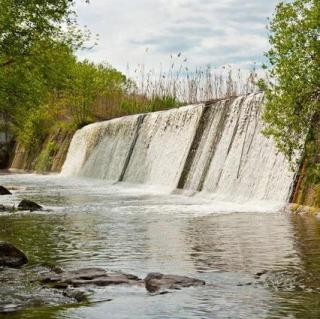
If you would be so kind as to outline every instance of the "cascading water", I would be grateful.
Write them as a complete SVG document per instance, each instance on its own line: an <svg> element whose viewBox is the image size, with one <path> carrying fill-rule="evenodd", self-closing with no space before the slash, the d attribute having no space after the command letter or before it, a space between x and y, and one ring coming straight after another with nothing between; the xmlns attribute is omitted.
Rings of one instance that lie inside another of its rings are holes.
<svg viewBox="0 0 320 319"><path fill-rule="evenodd" d="M154 184L168 186L172 188L176 187L189 151L199 120L201 116L203 106L189 106L171 110L147 114L139 131L139 136L135 146L127 169L124 175L124 181L134 183Z"/></svg>
<svg viewBox="0 0 320 319"><path fill-rule="evenodd" d="M261 119L261 109L263 102L263 94L252 94L247 96L217 101L211 104L191 106L143 115L130 116L87 126L77 132L73 139L62 171L63 175L94 177L114 181L168 186L172 189L179 188L186 190L212 194L215 199L240 202L244 201L265 200L285 203L289 195L294 175L283 155L276 151L273 141L262 135L263 123Z"/></svg>
<svg viewBox="0 0 320 319"><path fill-rule="evenodd" d="M215 148L215 152L210 162L210 166L208 170L201 190L219 195L226 200L231 198L282 201L286 201L295 173L289 170L288 164L283 155L277 152L272 139L265 138L261 133L263 126L261 119L261 106L263 102L263 94L258 95L252 95L246 98L238 98L231 106L230 113L225 123L220 141Z"/></svg>
<svg viewBox="0 0 320 319"><path fill-rule="evenodd" d="M268 139L261 134L263 123L261 119L261 107L263 103L263 94L257 94L246 97L240 97L232 101L225 100L208 107L203 132L194 151L193 162L189 169L182 188L213 193L217 199L230 200L263 200L286 201L294 175L283 155L277 152L272 139Z"/></svg>
<svg viewBox="0 0 320 319"><path fill-rule="evenodd" d="M105 179L112 181L117 181L121 179L124 173L125 168L128 163L128 159L131 155L140 125L143 119L144 115L135 115L89 125L77 131L71 143L65 164L62 170L62 175L75 176L82 176Z"/></svg>

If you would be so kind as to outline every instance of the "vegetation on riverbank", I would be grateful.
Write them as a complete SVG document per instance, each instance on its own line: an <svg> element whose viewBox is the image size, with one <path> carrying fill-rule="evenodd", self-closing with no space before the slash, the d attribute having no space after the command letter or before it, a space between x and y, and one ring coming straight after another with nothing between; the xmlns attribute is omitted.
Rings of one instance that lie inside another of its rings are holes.
<svg viewBox="0 0 320 319"><path fill-rule="evenodd" d="M269 61L269 82L260 83L265 92L267 102L264 114L264 118L266 125L265 133L274 139L280 151L284 153L294 166L300 166L300 174L293 200L299 203L320 206L320 138L319 134L320 102L320 2L313 0L295 0L290 2L282 1L277 5L274 15L269 26L271 48L266 55Z"/></svg>
<svg viewBox="0 0 320 319"><path fill-rule="evenodd" d="M313 123L317 124L320 108L320 2L313 0L295 0L291 2L281 1L278 5L269 27L271 48L267 54L270 65L269 77L271 81L264 86L267 100L264 117L267 127L265 131L267 135L272 136L275 140L280 150L291 160L296 159L296 152L309 151L305 147L305 137L308 136L308 142L315 140L313 134L314 128Z"/></svg>
<svg viewBox="0 0 320 319"><path fill-rule="evenodd" d="M85 61L78 62L75 54L76 50L82 49L89 45L92 38L86 30L81 30L77 25L73 9L74 1L65 0L51 1L32 0L23 2L14 0L1 0L0 25L0 102L1 130L15 137L18 142L31 151L35 151L49 135L59 130L72 131L90 122L132 113L172 107L176 105L175 99L167 96L158 96L150 98L143 96L137 96L134 92L134 83L121 73L109 65L95 64Z"/></svg>
<svg viewBox="0 0 320 319"><path fill-rule="evenodd" d="M11 136L31 155L42 152L40 158L31 166L41 169L49 166L43 163L50 159L49 155L55 152L51 149L54 142L49 138L58 134L67 134L91 122L109 119L125 115L167 109L189 103L232 96L242 93L252 92L256 87L257 74L255 68L243 79L240 70L235 72L231 67L225 67L218 73L209 67L190 71L186 64L186 60L180 53L171 56L170 66L167 71L146 70L144 65L138 66L129 78L108 64L95 64L86 60L78 61L76 55L77 50L85 50L94 46L93 37L88 30L80 28L77 24L74 9L75 1L63 0L52 1L30 0L32 1L0 0L1 11L0 16L0 130Z"/></svg>

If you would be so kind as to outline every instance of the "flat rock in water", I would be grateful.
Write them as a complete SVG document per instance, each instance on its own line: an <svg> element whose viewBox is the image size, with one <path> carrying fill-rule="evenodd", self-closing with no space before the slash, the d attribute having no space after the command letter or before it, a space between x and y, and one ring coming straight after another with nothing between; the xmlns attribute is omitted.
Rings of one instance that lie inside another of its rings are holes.
<svg viewBox="0 0 320 319"><path fill-rule="evenodd" d="M66 271L59 274L50 274L42 278L41 281L44 283L50 284L56 288L65 288L69 286L75 287L79 287L89 285L101 286L118 285L124 284L129 285L138 285L143 283L143 281L135 275L119 273L110 273L103 269L99 268L85 268L81 269L72 271Z"/></svg>
<svg viewBox="0 0 320 319"><path fill-rule="evenodd" d="M0 241L0 266L4 266L9 267L16 268L20 267L28 262L28 260L25 254L17 248L8 242Z"/></svg>
<svg viewBox="0 0 320 319"><path fill-rule="evenodd" d="M42 210L42 206L34 202L29 200L24 199L19 203L18 208L18 210L24 210L35 211Z"/></svg>
<svg viewBox="0 0 320 319"><path fill-rule="evenodd" d="M149 274L148 274L144 281L145 281L145 286L148 291L154 293L152 292L157 292L166 289L178 289L186 287L199 286L205 285L205 282L201 280L193 278L183 276L173 275L167 275L159 273L151 273Z"/></svg>
<svg viewBox="0 0 320 319"><path fill-rule="evenodd" d="M0 195L11 195L11 193L8 189L3 186L0 185Z"/></svg>

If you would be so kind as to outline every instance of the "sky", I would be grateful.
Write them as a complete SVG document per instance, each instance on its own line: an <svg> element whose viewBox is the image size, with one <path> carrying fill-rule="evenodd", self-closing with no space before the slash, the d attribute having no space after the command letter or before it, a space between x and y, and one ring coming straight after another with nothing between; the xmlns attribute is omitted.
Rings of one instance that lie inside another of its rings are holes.
<svg viewBox="0 0 320 319"><path fill-rule="evenodd" d="M267 18L271 17L278 0L91 0L89 5L80 0L76 7L79 25L86 26L95 34L99 34L98 45L93 49L79 52L80 59L86 58L96 62L107 62L125 73L130 68L142 64L154 69L171 62L171 54L176 58L179 53L190 69L209 65L216 67L228 64L243 68L249 68L255 60L258 64L264 61L263 54L269 47L266 28Z"/></svg>

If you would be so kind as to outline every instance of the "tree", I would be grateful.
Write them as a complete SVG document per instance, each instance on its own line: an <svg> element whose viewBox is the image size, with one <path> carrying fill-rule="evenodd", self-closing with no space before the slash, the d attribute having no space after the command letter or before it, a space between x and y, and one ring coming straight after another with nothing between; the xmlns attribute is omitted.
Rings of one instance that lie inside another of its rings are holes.
<svg viewBox="0 0 320 319"><path fill-rule="evenodd" d="M260 83L265 90L266 104L263 116L266 124L265 134L273 137L279 149L292 161L296 158L296 152L305 150L305 137L312 141L314 120L319 119L320 110L320 0L294 0L290 2L281 1L277 6L269 27L271 48L267 54L268 59L271 67L269 73L270 79L269 83Z"/></svg>
<svg viewBox="0 0 320 319"><path fill-rule="evenodd" d="M65 34L64 30L65 26L73 26L76 24L75 15L73 10L74 0L0 0L0 67L4 67L13 63L19 63L21 58L25 58L30 56L34 43L48 39L61 39ZM73 40L75 44L78 39L77 38Z"/></svg>
<svg viewBox="0 0 320 319"><path fill-rule="evenodd" d="M93 111L98 103L98 99L117 97L120 101L120 96L124 94L127 84L127 79L122 73L107 65L100 64L96 65L86 60L85 61L76 63L72 65L67 87L62 94L64 96L61 101L62 103L73 120L73 124L78 128L94 120Z"/></svg>
<svg viewBox="0 0 320 319"><path fill-rule="evenodd" d="M66 78L72 64L77 63L73 52L75 48L79 48L85 39L85 34L77 28L75 17L73 10L74 0L0 0L0 118L1 130L16 134L23 134L29 114L41 114L35 109L44 107L53 96L66 85Z"/></svg>

